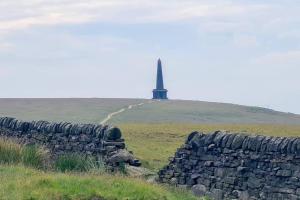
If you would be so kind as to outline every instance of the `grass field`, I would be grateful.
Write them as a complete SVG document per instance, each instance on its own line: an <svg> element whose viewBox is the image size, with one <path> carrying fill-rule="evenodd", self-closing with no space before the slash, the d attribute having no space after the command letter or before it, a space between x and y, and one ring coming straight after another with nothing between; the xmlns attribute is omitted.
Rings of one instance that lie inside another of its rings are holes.
<svg viewBox="0 0 300 200"><path fill-rule="evenodd" d="M72 174L52 172L45 172L21 166L14 166L0 165L0 179L5 181L0 181L0 199L11 200L63 200L89 200L93 199L102 200L193 200L197 199L187 192L176 190L153 184L148 183L143 180L126 177L109 175L81 174Z"/></svg>
<svg viewBox="0 0 300 200"><path fill-rule="evenodd" d="M162 101L144 105L135 109L123 113L115 117L112 122L117 124L128 123L166 123L211 124L293 124L300 125L300 115L295 115L295 114L279 112L265 108L245 106L230 104L209 102L197 101L175 100L169 100L167 101Z"/></svg>
<svg viewBox="0 0 300 200"><path fill-rule="evenodd" d="M124 199L141 200L179 200L183 199L190 200L196 199L190 193L184 190L180 190L170 187L149 183L143 179L134 178L130 177L130 170L126 170L115 173L108 172L103 165L97 165L93 160L82 157L73 155L65 155L54 162L49 162L49 153L42 148L22 145L13 140L0 138L0 180L0 200L41 200L39 199L52 200L120 200Z"/></svg>
<svg viewBox="0 0 300 200"><path fill-rule="evenodd" d="M74 99L56 99L0 99L0 116L10 116L25 120L45 120L58 122L59 121L65 121L77 123L99 123L110 113L133 104L137 104L141 102L145 102L147 100L135 99L95 99L97 98L81 99L78 98Z"/></svg>
<svg viewBox="0 0 300 200"><path fill-rule="evenodd" d="M238 125L234 124L190 124L184 123L186 124L124 124L120 125L123 133L123 137L126 139L126 143L129 149L134 151L135 156L141 159L144 165L152 169L157 170L168 163L168 157L173 156L177 148L181 146L190 132L195 131L200 131L207 132L219 130L228 130L236 132L245 132L253 134L258 134L278 136L300 136L300 126L284 125L251 124L242 124Z"/></svg>
<svg viewBox="0 0 300 200"><path fill-rule="evenodd" d="M25 120L37 120L60 121L64 121L80 123L100 123L110 113L115 112L123 108L128 108L129 105L135 105L141 103L145 103L144 105L135 107L120 114L113 117L108 123L112 123L117 125L125 123L181 123L208 124L250 124L293 124L300 125L300 115L285 113L263 108L236 105L232 104L217 103L197 101L189 101L177 100L159 101L149 104L149 100L143 99L109 99L91 98L89 99L0 99L0 116L10 116Z"/></svg>

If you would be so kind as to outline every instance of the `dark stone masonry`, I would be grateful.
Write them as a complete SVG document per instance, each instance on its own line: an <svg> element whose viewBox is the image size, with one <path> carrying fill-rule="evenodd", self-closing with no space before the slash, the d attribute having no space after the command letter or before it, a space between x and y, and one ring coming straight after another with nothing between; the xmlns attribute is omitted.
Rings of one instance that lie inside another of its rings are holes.
<svg viewBox="0 0 300 200"><path fill-rule="evenodd" d="M0 117L0 137L11 138L23 144L29 145L33 144L42 146L49 150L52 157L56 158L61 155L69 153L77 153L86 156L92 156L99 160L103 161L113 170L122 162L135 166L140 166L140 162L133 157L132 153L127 151L125 147L125 143L119 128L106 125L82 124L73 124L66 122L56 123L52 123L45 121L38 121L26 122L18 120L14 118L6 117Z"/></svg>
<svg viewBox="0 0 300 200"><path fill-rule="evenodd" d="M218 131L213 133L207 134L196 132L191 133L182 147L177 150L174 157L170 158L170 163L161 170L160 169L158 179L160 182L190 188L197 195L207 195L215 199L296 199L300 199L300 138L275 137L254 135L235 134L223 131Z"/></svg>
<svg viewBox="0 0 300 200"><path fill-rule="evenodd" d="M156 89L153 90L153 99L168 99L167 94L168 90L165 89L164 86L163 76L161 60L159 59L158 58L157 67L157 74L156 85Z"/></svg>

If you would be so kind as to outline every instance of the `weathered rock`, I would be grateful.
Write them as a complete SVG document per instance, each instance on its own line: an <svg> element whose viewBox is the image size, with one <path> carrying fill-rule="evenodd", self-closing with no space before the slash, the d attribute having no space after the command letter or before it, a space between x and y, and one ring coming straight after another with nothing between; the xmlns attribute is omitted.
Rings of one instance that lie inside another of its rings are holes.
<svg viewBox="0 0 300 200"><path fill-rule="evenodd" d="M230 136L230 134L226 134L223 138L221 144L222 149L223 148L226 147L226 144Z"/></svg>
<svg viewBox="0 0 300 200"><path fill-rule="evenodd" d="M192 186L191 191L192 189L193 194L197 196L201 196L199 197L206 195L208 190L207 190L206 186L201 184L197 184L197 185Z"/></svg>
<svg viewBox="0 0 300 200"><path fill-rule="evenodd" d="M116 152L111 156L110 155L109 162L114 163L118 163L125 162L123 163L129 162L133 160L134 160L134 156L126 150L122 150L124 149L120 150L119 150Z"/></svg>
<svg viewBox="0 0 300 200"><path fill-rule="evenodd" d="M212 189L211 194L210 196L215 200L223 200L224 198L224 192L220 189Z"/></svg>
<svg viewBox="0 0 300 200"><path fill-rule="evenodd" d="M226 147L225 145L226 148L230 148L233 141L236 135L234 134L230 134L230 135L226 143Z"/></svg>
<svg viewBox="0 0 300 200"><path fill-rule="evenodd" d="M188 136L185 143L187 144L192 140L194 136L198 134L198 132L196 131L194 132L193 132L190 134Z"/></svg>
<svg viewBox="0 0 300 200"><path fill-rule="evenodd" d="M203 146L203 141L201 141L201 138L205 136L203 135L205 134L197 132L190 140L190 141L187 143L191 145L194 151L196 151L199 147Z"/></svg>
<svg viewBox="0 0 300 200"><path fill-rule="evenodd" d="M205 138L205 145L210 145L213 141L215 136L216 136L218 132L214 132L214 133L206 135Z"/></svg>
<svg viewBox="0 0 300 200"><path fill-rule="evenodd" d="M131 165L127 166L127 172L129 173L130 177L145 178L149 177L150 176L155 176L156 174L152 171L148 169L143 167L141 167L129 166Z"/></svg>
<svg viewBox="0 0 300 200"><path fill-rule="evenodd" d="M105 129L104 137L105 139L110 140L116 140L121 138L121 132L119 128L115 127L109 127L106 131Z"/></svg>
<svg viewBox="0 0 300 200"><path fill-rule="evenodd" d="M236 136L233 141L231 145L232 149L235 149L233 150L241 148L244 140L246 137L245 135L236 135Z"/></svg>
<svg viewBox="0 0 300 200"><path fill-rule="evenodd" d="M199 173L195 173L191 175L191 179L196 179L201 176Z"/></svg>
<svg viewBox="0 0 300 200"><path fill-rule="evenodd" d="M292 174L291 170L278 170L276 174L276 176L287 177L291 176Z"/></svg>
<svg viewBox="0 0 300 200"><path fill-rule="evenodd" d="M214 137L213 141L216 145L217 147L221 146L223 137L227 134L226 133L221 131L217 131L216 134L215 139Z"/></svg>

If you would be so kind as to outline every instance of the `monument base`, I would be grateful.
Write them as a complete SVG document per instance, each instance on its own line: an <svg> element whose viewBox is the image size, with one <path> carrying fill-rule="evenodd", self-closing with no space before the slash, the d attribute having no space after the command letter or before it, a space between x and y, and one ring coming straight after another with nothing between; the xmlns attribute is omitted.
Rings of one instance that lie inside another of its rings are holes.
<svg viewBox="0 0 300 200"><path fill-rule="evenodd" d="M168 90L164 89L154 89L153 92L153 99L168 99L167 94Z"/></svg>

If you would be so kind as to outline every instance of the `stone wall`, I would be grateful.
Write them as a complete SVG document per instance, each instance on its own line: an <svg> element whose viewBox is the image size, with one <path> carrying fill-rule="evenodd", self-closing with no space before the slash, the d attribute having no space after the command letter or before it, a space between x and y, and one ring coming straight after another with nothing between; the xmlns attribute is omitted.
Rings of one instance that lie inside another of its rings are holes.
<svg viewBox="0 0 300 200"><path fill-rule="evenodd" d="M196 132L191 133L182 147L177 150L174 157L170 158L170 163L160 171L158 180L163 183L173 184L182 187L189 187L197 195L207 195L215 199L300 199L300 138L273 137L238 134L234 134L223 131L218 131L213 133L207 134Z"/></svg>
<svg viewBox="0 0 300 200"><path fill-rule="evenodd" d="M132 156L132 152L128 152L126 149L124 139L122 139L122 135L120 129L116 127L105 125L83 124L73 124L66 122L56 123L52 123L45 121L38 121L26 122L18 120L14 118L6 117L0 117L0 136L3 137L16 139L19 142L28 145L34 144L43 146L50 151L52 157L56 158L61 155L69 153L75 153L87 156L92 156L105 162L108 166L113 167L117 166L122 162L129 163L130 165L139 166L140 162Z"/></svg>

